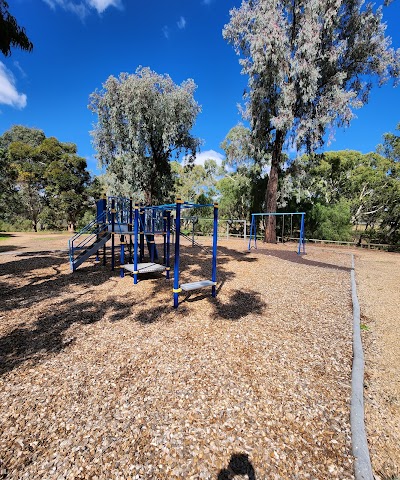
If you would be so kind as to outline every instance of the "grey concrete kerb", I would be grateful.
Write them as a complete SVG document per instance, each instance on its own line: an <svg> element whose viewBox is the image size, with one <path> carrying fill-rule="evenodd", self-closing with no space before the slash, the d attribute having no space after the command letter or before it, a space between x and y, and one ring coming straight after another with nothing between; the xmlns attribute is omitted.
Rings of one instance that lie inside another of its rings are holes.
<svg viewBox="0 0 400 480"><path fill-rule="evenodd" d="M352 448L355 459L355 476L356 480L374 480L368 447L364 421L364 357L361 339L360 316L360 309L356 287L355 275L354 254L351 255L352 261L351 279L353 312L353 354L352 377L352 390L350 420L351 424L352 442Z"/></svg>

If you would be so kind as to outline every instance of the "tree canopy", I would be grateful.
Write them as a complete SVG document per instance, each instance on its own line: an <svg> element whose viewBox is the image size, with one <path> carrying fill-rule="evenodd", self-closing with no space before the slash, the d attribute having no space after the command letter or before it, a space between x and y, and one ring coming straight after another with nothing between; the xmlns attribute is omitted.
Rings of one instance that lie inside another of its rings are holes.
<svg viewBox="0 0 400 480"><path fill-rule="evenodd" d="M15 221L19 218L30 222L32 227L36 232L39 223L49 228L62 228L66 226L73 231L79 218L83 216L88 200L88 188L91 182L85 158L77 156L76 144L59 142L55 137L46 138L43 131L16 125L0 136L0 163L2 167L0 177L0 184L4 189L0 195L1 209L0 220Z"/></svg>
<svg viewBox="0 0 400 480"><path fill-rule="evenodd" d="M294 144L298 150L304 148L310 152L323 144L326 130L336 125L347 126L353 117L353 109L361 107L367 102L373 79L377 77L380 83L399 75L399 51L395 52L390 46L391 42L385 35L385 25L382 20L382 10L359 0L328 1L324 0L286 0L279 2L272 0L245 0L239 9L232 8L230 22L224 27L223 35L241 57L242 73L249 76L244 115L250 121L253 145L261 158L271 154L271 168L265 203L267 212L276 211L279 166L282 161L282 150L285 142ZM275 241L275 216L269 218L266 241Z"/></svg>
<svg viewBox="0 0 400 480"><path fill-rule="evenodd" d="M176 85L168 75L160 75L147 68L139 67L134 74L123 73L117 78L110 76L103 85L103 90L91 93L89 109L98 115L98 121L92 134L94 147L97 151L97 157L101 165L107 167L107 178L113 194L133 195L149 204L167 199L172 192L173 184L170 162L172 157L178 158L183 151L193 159L201 142L189 133L201 109L193 97L197 85L190 79L185 81L180 85Z"/></svg>
<svg viewBox="0 0 400 480"><path fill-rule="evenodd" d="M6 56L11 56L11 47L16 47L29 52L33 50L33 45L27 36L24 28L19 26L15 17L10 14L8 2L4 0L0 0L0 51Z"/></svg>
<svg viewBox="0 0 400 480"><path fill-rule="evenodd" d="M400 180L396 163L390 158L375 152L364 154L356 151L346 150L327 152L323 154L305 155L297 159L283 175L281 191L285 192L285 197L279 200L293 207L294 199L301 209L309 213L307 231L316 238L322 238L333 240L343 240L351 235L350 226L354 228L354 232L360 239L364 236L370 236L385 243L398 243L399 229Z"/></svg>

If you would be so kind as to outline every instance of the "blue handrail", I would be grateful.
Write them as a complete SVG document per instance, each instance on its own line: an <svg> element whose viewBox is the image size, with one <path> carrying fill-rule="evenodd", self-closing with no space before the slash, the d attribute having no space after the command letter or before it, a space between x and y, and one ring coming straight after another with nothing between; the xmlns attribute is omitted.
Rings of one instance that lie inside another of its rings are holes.
<svg viewBox="0 0 400 480"><path fill-rule="evenodd" d="M97 239L99 234L103 232L108 231L108 226L105 221L106 217L106 212L103 212L87 225L83 228L70 239L68 243L69 245L69 258L72 265L75 259L75 252L80 251L86 248L96 239ZM84 235L85 236L80 242L76 244L77 240Z"/></svg>

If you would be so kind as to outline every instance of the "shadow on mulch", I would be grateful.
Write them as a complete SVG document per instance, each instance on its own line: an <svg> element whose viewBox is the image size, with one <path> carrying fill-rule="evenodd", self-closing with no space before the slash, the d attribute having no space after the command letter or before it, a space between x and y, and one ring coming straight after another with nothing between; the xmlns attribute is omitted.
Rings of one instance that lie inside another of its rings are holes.
<svg viewBox="0 0 400 480"><path fill-rule="evenodd" d="M26 327L22 324L0 339L0 375L7 373L26 361L37 362L47 354L61 351L75 342L74 338L66 339L63 334L74 324L88 325L100 321L109 310L116 311L127 316L130 312L131 305L114 299L100 303L93 301L84 301L78 300L72 303L69 299L57 305L57 310L41 314L35 323Z"/></svg>
<svg viewBox="0 0 400 480"><path fill-rule="evenodd" d="M21 250L25 247L21 247L11 246L13 245L6 246L0 245L0 254L3 253L15 251L20 250Z"/></svg>
<svg viewBox="0 0 400 480"><path fill-rule="evenodd" d="M238 320L250 314L260 314L266 309L266 303L261 299L261 295L257 292L245 291L236 290L230 297L228 303L223 303L217 300L215 303L215 308L217 317L229 320Z"/></svg>
<svg viewBox="0 0 400 480"><path fill-rule="evenodd" d="M172 304L172 295L169 303L164 302L156 306L152 306L137 313L134 318L134 320L143 324L148 324L156 322L164 318L168 314L173 312L178 316L184 318L191 313L185 304L192 304L206 299L213 305L215 313L212 316L214 320L218 320L222 319L236 321L250 314L260 314L265 311L266 303L261 300L261 295L257 292L244 292L237 290L232 294L227 302L221 302L218 298L218 289L216 298L211 297L211 288L207 288L207 293L190 293L185 296L182 295L180 299L178 309L173 309Z"/></svg>
<svg viewBox="0 0 400 480"><path fill-rule="evenodd" d="M249 459L248 455L244 453L236 453L231 456L229 463L227 467L223 469L218 473L217 480L233 480L236 475L247 475L248 480L256 480L255 471L253 466Z"/></svg>
<svg viewBox="0 0 400 480"><path fill-rule="evenodd" d="M308 259L306 256L297 254L297 251L289 251L271 250L267 248L258 248L253 252L260 254L277 257L277 258L294 263L299 264L306 266L312 266L329 269L340 270L350 272L352 267L345 267L333 264L326 263Z"/></svg>
<svg viewBox="0 0 400 480"><path fill-rule="evenodd" d="M149 324L165 319L172 311L176 317L184 319L190 312L183 297L178 310L174 311L172 304L172 280L161 283L159 279L154 280L149 294L144 298L135 297L132 284L132 297L122 298L115 296L100 302L84 297L89 290L106 282L118 282L119 268L112 272L109 264L105 267L98 265L87 265L72 274L63 273L61 266L67 262L67 254L55 253L37 256L37 253L30 253L2 265L2 275L29 275L29 285L10 287L5 281L0 282L0 313L6 314L13 310L39 307L37 319L28 325L20 324L0 339L0 375L12 370L25 362L36 363L48 354L61 351L75 342L74 338L65 338L65 332L74 324L87 325L99 322L106 314L110 322L116 322L131 316L133 311L138 312L131 318L140 324ZM251 313L261 312L266 306L255 292L234 292L227 303L223 303L211 297L211 290L206 295L215 307L215 318L237 320ZM211 278L211 258L207 253L197 253L194 259L188 249L183 249L182 271L190 265L195 268L190 272L203 278ZM234 272L229 270L227 263L233 259L253 262L253 259L235 251L223 248L224 255L218 258L218 289L221 290L226 280L235 276ZM40 302L53 298L56 303L46 311L40 311ZM74 297L62 298L70 292L70 287L78 288L81 293ZM45 275L38 270L52 268L54 272ZM166 300L166 292L171 292L171 296Z"/></svg>

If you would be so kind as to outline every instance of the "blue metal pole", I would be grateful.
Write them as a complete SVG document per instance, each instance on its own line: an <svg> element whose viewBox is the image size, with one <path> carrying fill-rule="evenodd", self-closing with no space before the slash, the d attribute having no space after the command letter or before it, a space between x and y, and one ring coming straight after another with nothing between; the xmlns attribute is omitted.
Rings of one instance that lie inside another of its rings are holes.
<svg viewBox="0 0 400 480"><path fill-rule="evenodd" d="M175 248L174 271L174 283L173 290L174 304L174 308L178 308L179 294L181 290L179 287L179 263L180 257L179 259L180 253L180 224L181 210L181 206L183 202L180 198L176 198L176 209L175 232Z"/></svg>
<svg viewBox="0 0 400 480"><path fill-rule="evenodd" d="M129 218L128 231L130 232L129 237L129 262L133 263L132 262L132 250L133 244L132 240L133 222L133 201L132 197L130 197L129 204Z"/></svg>
<svg viewBox="0 0 400 480"><path fill-rule="evenodd" d="M111 228L112 232L111 235L111 267L112 271L114 271L115 265L115 257L114 259L115 251L115 211L116 213L115 206L115 199L112 199L111 204Z"/></svg>
<svg viewBox="0 0 400 480"><path fill-rule="evenodd" d="M166 213L165 211L161 212L163 213L163 260L164 266L166 263L166 238L167 232L166 233L167 224L167 220Z"/></svg>
<svg viewBox="0 0 400 480"><path fill-rule="evenodd" d="M133 270L134 284L138 284L138 246L139 224L139 206L136 202L134 209L134 260L133 262L134 268Z"/></svg>
<svg viewBox="0 0 400 480"><path fill-rule="evenodd" d="M305 253L305 244L304 235L305 219L305 215L303 212L301 215L301 222L300 235L298 249L298 254ZM301 247L303 247L303 252L301 252Z"/></svg>
<svg viewBox="0 0 400 480"><path fill-rule="evenodd" d="M145 231L145 216L146 214L142 204L141 206L140 215L140 260L142 263L144 256L144 237L146 232Z"/></svg>
<svg viewBox="0 0 400 480"><path fill-rule="evenodd" d="M166 278L169 279L170 277L170 237L171 219L170 215L171 213L168 209L166 212L167 221L166 219L166 233L167 231L166 238Z"/></svg>
<svg viewBox="0 0 400 480"><path fill-rule="evenodd" d="M251 248L251 240L253 232L254 222L254 220L255 218L253 214L251 216L251 222L250 231L249 240L248 249L250 252Z"/></svg>
<svg viewBox="0 0 400 480"><path fill-rule="evenodd" d="M100 199L96 201L96 228L97 232L96 236L97 240L99 239L100 235L100 225L102 212L103 203L103 199ZM100 261L99 256L99 250L97 250L96 255L96 263Z"/></svg>
<svg viewBox="0 0 400 480"><path fill-rule="evenodd" d="M124 278L124 270L123 266L125 262L125 250L124 252L125 246L125 239L124 235L122 235L120 241L120 277L123 278Z"/></svg>
<svg viewBox="0 0 400 480"><path fill-rule="evenodd" d="M212 297L216 297L216 287L215 282L216 284L217 266L217 249L218 227L218 204L214 202L214 216L213 237L212 260L212 282L214 282L214 285L212 287Z"/></svg>
<svg viewBox="0 0 400 480"><path fill-rule="evenodd" d="M104 230L108 232L108 228L107 209L107 202L106 195L104 195L102 201L102 212L103 216L102 218ZM103 249L103 264L105 267L106 263L106 244L104 244Z"/></svg>
<svg viewBox="0 0 400 480"><path fill-rule="evenodd" d="M251 223L249 241L248 249L250 252L251 248L251 241L253 234L254 236L254 248L257 248L257 242L256 244L257 238L257 228L256 217L253 213L251 219L252 217Z"/></svg>
<svg viewBox="0 0 400 480"><path fill-rule="evenodd" d="M156 209L152 208L151 213L152 217L151 218L151 224L152 240L150 240L150 261L153 262L154 262L155 258L155 210Z"/></svg>

